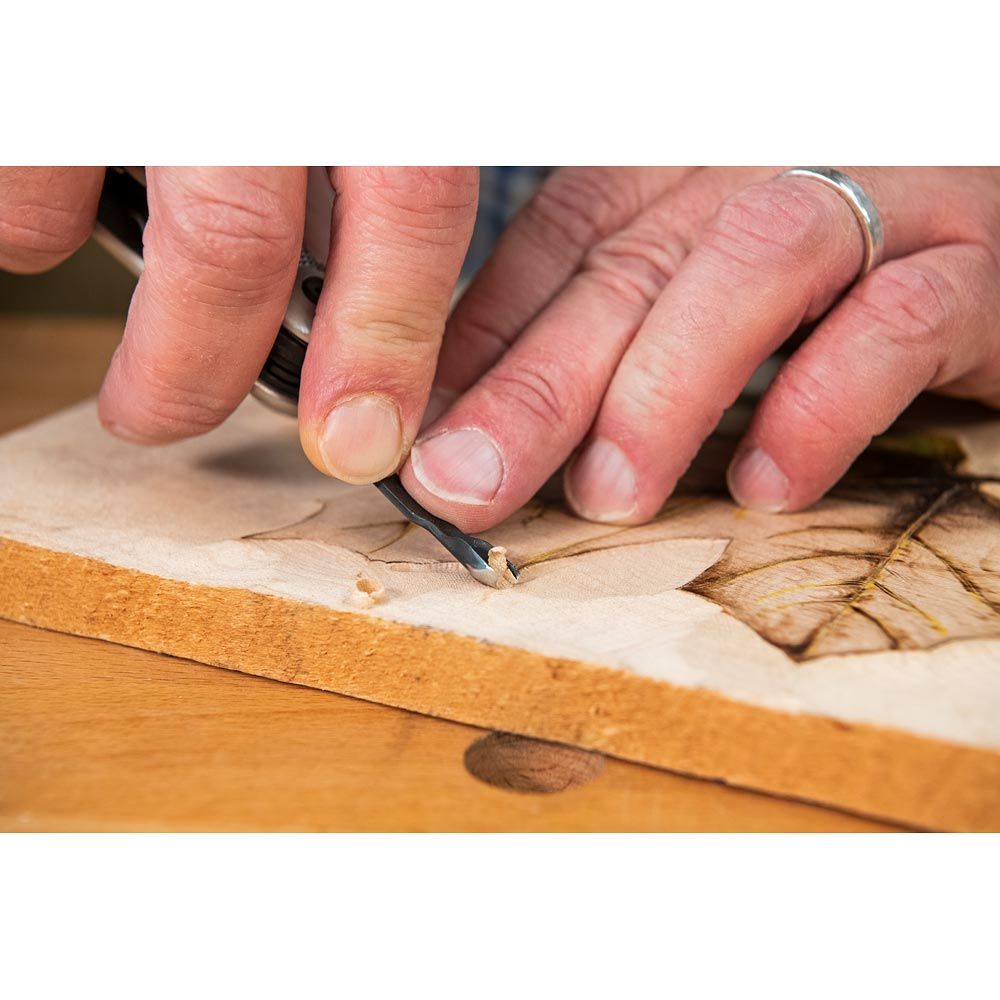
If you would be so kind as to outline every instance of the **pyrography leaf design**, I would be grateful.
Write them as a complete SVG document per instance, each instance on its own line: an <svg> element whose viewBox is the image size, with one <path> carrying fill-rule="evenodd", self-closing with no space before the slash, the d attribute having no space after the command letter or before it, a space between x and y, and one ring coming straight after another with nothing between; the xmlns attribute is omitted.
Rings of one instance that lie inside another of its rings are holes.
<svg viewBox="0 0 1000 1000"><path fill-rule="evenodd" d="M669 539L718 538L729 540L721 558L682 588L712 601L798 661L828 655L895 649L923 649L954 639L1000 637L1000 502L988 492L997 481L957 473L965 455L953 439L929 432L878 438L832 494L815 506L798 514L770 515L740 510L725 496L724 473L732 443L719 436L709 441L685 482L654 524L632 529L616 529L532 556L524 565L585 555L598 549Z"/></svg>
<svg viewBox="0 0 1000 1000"><path fill-rule="evenodd" d="M889 649L923 649L954 639L1000 637L1000 503L988 493L989 481L961 475L954 471L964 456L953 440L927 435L878 440L829 498L809 510L796 515L749 515L733 524L732 540L721 559L684 588L714 601L796 659Z"/></svg>

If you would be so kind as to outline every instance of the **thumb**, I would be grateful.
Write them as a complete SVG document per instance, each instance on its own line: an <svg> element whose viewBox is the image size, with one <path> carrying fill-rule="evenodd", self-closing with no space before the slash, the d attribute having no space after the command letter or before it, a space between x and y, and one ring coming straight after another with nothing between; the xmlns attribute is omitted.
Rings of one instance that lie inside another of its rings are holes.
<svg viewBox="0 0 1000 1000"><path fill-rule="evenodd" d="M348 482L369 483L395 472L416 436L428 398L451 299L472 233L477 206L478 174L475 168L353 168L334 168L331 179L338 194L334 209L330 256L303 369L299 403L300 436L305 453L320 470Z"/></svg>

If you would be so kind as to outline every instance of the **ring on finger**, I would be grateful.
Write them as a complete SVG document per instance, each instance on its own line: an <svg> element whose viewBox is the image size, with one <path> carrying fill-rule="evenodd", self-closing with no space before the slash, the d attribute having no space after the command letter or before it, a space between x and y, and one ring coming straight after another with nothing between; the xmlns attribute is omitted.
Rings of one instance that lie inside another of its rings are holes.
<svg viewBox="0 0 1000 1000"><path fill-rule="evenodd" d="M856 280L860 280L881 263L884 255L884 231L882 221L876 206L864 188L843 172L829 167L796 167L783 172L780 176L804 177L821 183L833 190L849 205L859 224L864 242L864 258Z"/></svg>

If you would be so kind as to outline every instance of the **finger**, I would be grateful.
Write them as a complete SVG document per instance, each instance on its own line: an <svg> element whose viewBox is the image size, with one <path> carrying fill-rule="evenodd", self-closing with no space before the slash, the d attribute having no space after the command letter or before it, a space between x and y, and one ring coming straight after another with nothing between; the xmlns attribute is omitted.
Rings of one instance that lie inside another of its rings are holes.
<svg viewBox="0 0 1000 1000"><path fill-rule="evenodd" d="M995 317L1000 306L1000 273L990 253L977 246L950 246L921 252L883 265L861 282L790 358L761 401L729 470L731 493L744 506L768 511L797 510L818 499L838 480L875 435L883 432L923 389L954 383L970 372L983 373L993 384L981 383L980 390L1000 390L1000 368L995 347Z"/></svg>
<svg viewBox="0 0 1000 1000"><path fill-rule="evenodd" d="M393 472L416 435L429 394L450 301L470 239L475 218L478 177L474 168L339 168L332 179L337 190L330 257L303 370L299 403L300 435L305 452L319 469L348 482L370 483Z"/></svg>
<svg viewBox="0 0 1000 1000"><path fill-rule="evenodd" d="M305 205L305 168L149 168L147 174L150 215L144 236L144 270L131 303L123 341L113 359L99 398L99 416L106 427L118 436L141 443L159 443L204 433L227 417L249 391L271 348L288 302L300 254Z"/></svg>
<svg viewBox="0 0 1000 1000"><path fill-rule="evenodd" d="M52 268L74 253L88 238L93 227L104 174L104 167L2 167L0 171L0 268L20 274L36 274Z"/></svg>
<svg viewBox="0 0 1000 1000"><path fill-rule="evenodd" d="M589 250L577 273L504 355L419 441L402 473L405 485L432 511L470 530L481 530L503 518L530 498L585 435L619 359L652 305L685 256L700 222L720 200L719 182L735 186L741 178L725 174L712 181L708 171L699 171L689 183L667 192L630 225Z"/></svg>
<svg viewBox="0 0 1000 1000"><path fill-rule="evenodd" d="M666 189L676 185L697 169L689 167L571 167L557 169L505 229L491 254L462 297L448 322L438 367L430 416L434 420L458 394L469 387L498 360L518 335L573 276L594 246L625 226Z"/></svg>
<svg viewBox="0 0 1000 1000"><path fill-rule="evenodd" d="M780 177L740 190L724 202L640 329L610 384L588 444L565 474L567 497L578 513L591 519L640 524L655 514L725 410L734 401L757 366L802 323L819 317L856 276L862 263L863 243L857 222L848 204L831 189L803 177ZM850 173L867 191L883 213L887 257L897 257L929 244L938 234L929 229L933 194L916 174L902 180L891 171L850 169Z"/></svg>
<svg viewBox="0 0 1000 1000"><path fill-rule="evenodd" d="M575 280L485 376L420 437L401 473L405 487L428 509L471 532L493 525L525 502L562 462L585 433L618 358L641 319L641 308L623 299L608 303L600 316L606 324L601 336L587 335L596 318L588 309L589 291L583 278Z"/></svg>

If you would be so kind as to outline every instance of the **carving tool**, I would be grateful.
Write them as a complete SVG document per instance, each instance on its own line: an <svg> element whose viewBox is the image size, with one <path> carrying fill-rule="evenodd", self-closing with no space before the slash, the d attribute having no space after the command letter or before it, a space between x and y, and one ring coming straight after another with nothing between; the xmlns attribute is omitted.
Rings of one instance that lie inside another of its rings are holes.
<svg viewBox="0 0 1000 1000"><path fill-rule="evenodd" d="M252 395L270 408L296 416L302 366L325 273L323 266L303 248L294 287L283 321L269 355L251 391ZM99 205L95 239L137 277L143 270L143 231L148 219L148 207L144 177L141 170L130 168L108 168ZM479 583L496 588L516 582L519 573L511 560L506 560L507 573L503 572L502 550L494 550L489 542L462 532L454 525L428 512L409 495L396 474L373 484L408 520L432 534L469 572ZM493 566L490 561L490 551L495 551Z"/></svg>
<svg viewBox="0 0 1000 1000"><path fill-rule="evenodd" d="M408 494L397 475L392 475L374 484L380 491L408 520L431 533L469 572L480 583L496 588L501 584L501 576L490 563L489 557L494 548L489 542L462 532L454 525L428 512ZM515 582L518 578L518 571L510 560L506 558L506 567Z"/></svg>

